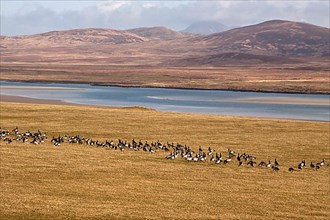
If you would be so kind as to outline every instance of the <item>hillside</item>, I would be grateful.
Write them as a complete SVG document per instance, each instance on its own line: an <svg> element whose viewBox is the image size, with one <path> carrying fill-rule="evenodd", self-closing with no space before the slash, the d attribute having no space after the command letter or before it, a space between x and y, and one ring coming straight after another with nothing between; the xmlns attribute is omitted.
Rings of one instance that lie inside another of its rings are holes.
<svg viewBox="0 0 330 220"><path fill-rule="evenodd" d="M281 56L316 57L322 57L329 56L329 40L330 34L328 28L319 27L314 25L289 21L273 20L254 25L238 28L224 32L196 38L191 41L197 43L203 43L212 48L216 53L231 52L248 53L262 55Z"/></svg>
<svg viewBox="0 0 330 220"><path fill-rule="evenodd" d="M117 44L122 44L138 42L142 42L147 39L130 32L116 30L106 29L97 29L91 28L89 29L78 29L63 31L54 31L40 34L30 35L11 37L2 37L2 41L1 43L5 48L30 47L44 47L55 46L59 47L66 46L73 46L92 45L96 46L100 45Z"/></svg>
<svg viewBox="0 0 330 220"><path fill-rule="evenodd" d="M35 62L66 63L101 64L124 65L181 67L198 66L216 67L226 65L236 66L272 64L272 65L296 63L307 63L315 59L327 59L329 55L329 28L320 27L309 24L287 21L273 20L254 25L234 29L219 33L204 36L177 32L164 27L138 28L124 31L107 29L81 29L62 31L57 31L27 36L1 37L1 63L24 62L28 63Z"/></svg>

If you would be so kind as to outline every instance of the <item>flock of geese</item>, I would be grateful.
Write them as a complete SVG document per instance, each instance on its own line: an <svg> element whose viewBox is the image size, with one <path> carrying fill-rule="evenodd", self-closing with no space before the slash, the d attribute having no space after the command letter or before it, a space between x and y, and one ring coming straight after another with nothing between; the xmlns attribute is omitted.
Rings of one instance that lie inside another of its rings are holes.
<svg viewBox="0 0 330 220"><path fill-rule="evenodd" d="M229 148L224 156L222 153L214 152L216 151L209 146L205 152L200 145L198 152L196 152L188 146L179 144L169 143L164 144L159 141L151 143L133 140L129 142L119 139L117 143L112 140L103 142L98 140L95 140L78 135L74 136L62 136L52 137L51 142L54 146L58 147L64 143L94 146L104 148L123 151L127 149L128 150L138 151L141 150L145 152L154 153L159 150L161 151L170 152L165 158L169 160L174 160L181 157L183 160L194 162L202 162L209 161L217 165L225 165L230 163L235 164L235 162L238 166L261 167L268 168L275 172L280 171L280 165L277 159L275 158L273 163L269 160L268 162L260 161L257 165L256 157L246 153L236 153ZM40 131L34 132L29 131L20 133L18 127L15 127L11 132L7 130L2 130L0 127L0 140L8 144L12 143L13 141L32 144L36 145L43 144L47 138L46 133ZM312 169L316 171L325 166L330 166L330 163L326 164L324 158L322 161L315 163L311 162L309 166ZM296 170L294 167L287 168L290 173L302 170L307 167L305 159L298 163Z"/></svg>

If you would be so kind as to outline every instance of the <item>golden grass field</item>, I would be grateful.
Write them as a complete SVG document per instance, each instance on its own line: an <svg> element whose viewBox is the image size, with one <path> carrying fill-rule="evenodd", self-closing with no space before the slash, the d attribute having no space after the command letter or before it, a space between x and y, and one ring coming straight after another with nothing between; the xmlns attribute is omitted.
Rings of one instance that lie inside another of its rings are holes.
<svg viewBox="0 0 330 220"><path fill-rule="evenodd" d="M167 113L141 108L118 108L25 104L8 103L2 102L0 106L0 128L11 130L17 125L21 131L34 131L38 129L47 132L49 138L45 144L39 145L0 142L1 174L0 219L174 219L330 219L330 204L329 165L316 171L309 168L310 161L318 162L325 158L326 162L330 161L329 142L329 122L314 122L217 116L193 114ZM71 145L67 143L55 148L50 142L52 135L76 135L78 134L100 140L121 138L129 140L133 138L144 141L178 142L192 146L196 150L200 144L205 149L210 145L224 154L228 147L238 152L246 152L257 157L257 162L278 159L281 169L277 174L266 168L238 167L236 162L218 166L208 161L196 163L185 161L180 158L169 160L163 158L169 153L159 152L152 154L140 151L115 151L83 145ZM302 159L306 159L308 167L299 172L288 173L288 167L297 165Z"/></svg>

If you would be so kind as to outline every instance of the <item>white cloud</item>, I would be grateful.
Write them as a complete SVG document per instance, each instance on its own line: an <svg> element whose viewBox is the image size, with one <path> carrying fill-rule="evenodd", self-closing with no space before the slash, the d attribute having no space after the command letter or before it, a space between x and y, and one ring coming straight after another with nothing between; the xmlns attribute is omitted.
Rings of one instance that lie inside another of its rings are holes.
<svg viewBox="0 0 330 220"><path fill-rule="evenodd" d="M125 6L127 6L131 4L133 2L125 1L109 1L107 2L103 2L101 3L97 6L101 11L106 12L112 13L113 12L120 9L121 8Z"/></svg>
<svg viewBox="0 0 330 220"><path fill-rule="evenodd" d="M86 6L73 7L77 3L71 2L65 7L65 1L61 2L61 7L52 4L41 3L28 5L27 10L22 9L18 11L9 13L1 13L1 35L14 35L38 33L47 31L77 28L100 27L106 28L123 29L146 26L166 26L178 30L182 30L194 22L205 20L210 20L217 21L230 26L239 26L252 24L274 19L301 21L318 25L329 27L329 1L258 1L112 1L92 2L82 2ZM7 4L1 1L1 6ZM9 7L13 8L13 4Z"/></svg>

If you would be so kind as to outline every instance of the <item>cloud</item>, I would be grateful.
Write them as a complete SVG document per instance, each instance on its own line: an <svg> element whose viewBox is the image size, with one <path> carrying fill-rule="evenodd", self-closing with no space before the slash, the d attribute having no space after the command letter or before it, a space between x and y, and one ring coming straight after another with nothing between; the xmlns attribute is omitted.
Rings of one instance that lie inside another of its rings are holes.
<svg viewBox="0 0 330 220"><path fill-rule="evenodd" d="M108 2L99 4L98 7L101 11L111 13L115 11L121 10L119 9L121 8L129 5L133 2L125 1L110 1Z"/></svg>
<svg viewBox="0 0 330 220"><path fill-rule="evenodd" d="M70 3L70 7L53 8L46 4L31 5L27 10L22 9L14 13L1 14L1 35L14 35L31 34L49 31L78 28L87 28L92 27L122 29L126 29L145 26L166 26L176 30L180 30L184 29L192 23L204 20L217 21L230 26L240 26L258 23L266 20L277 19L300 21L314 24L329 27L329 1L173 1L104 1L83 7L80 6L75 8L73 2Z"/></svg>

